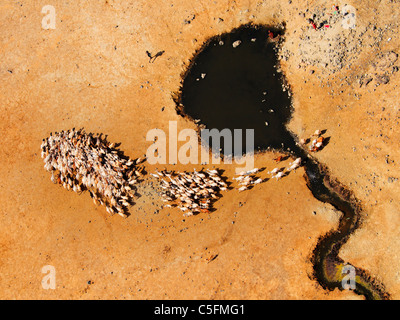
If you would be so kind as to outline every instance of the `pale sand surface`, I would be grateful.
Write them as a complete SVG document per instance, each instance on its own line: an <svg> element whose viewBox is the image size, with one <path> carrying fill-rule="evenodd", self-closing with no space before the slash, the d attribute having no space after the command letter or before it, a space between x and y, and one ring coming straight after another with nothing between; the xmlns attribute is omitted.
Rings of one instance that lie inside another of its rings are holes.
<svg viewBox="0 0 400 320"><path fill-rule="evenodd" d="M330 169L333 176L349 187L364 206L362 225L340 252L340 258L366 270L383 283L391 298L400 298L399 253L400 213L398 179L399 140L398 121L400 114L398 87L400 72L390 73L390 81L375 88L376 80L360 87L358 79L363 75L375 76L392 70L390 64L376 67L372 63L381 61L380 53L399 52L398 4L390 1L353 1L349 3L357 9L357 28L352 32L337 27L321 32L312 30L305 19L325 6L325 1L188 1L89 1L71 2L53 0L51 4L56 8L57 22L55 31L41 29L42 5L32 1L3 1L0 7L0 109L0 203L0 299L359 299L358 295L345 291L325 291L312 277L311 255L319 237L337 226L339 215L332 207L316 200L306 186L302 169L277 182L271 180L247 192L228 191L215 205L216 212L184 218L177 209L159 209L160 199L148 189L132 208L129 219L109 215L104 208L94 206L88 194L79 195L52 184L40 157L40 142L52 132L74 127L107 134L110 141L121 142L121 149L132 158L142 156L150 144L146 139L147 131L154 128L168 129L168 121L178 121L178 129L194 128L194 124L176 115L171 93L178 90L184 65L207 38L249 22L264 24L286 23L287 30L283 53L289 56L281 65L293 92L295 110L289 127L300 137L306 137L317 129L326 129L331 143L315 156ZM43 290L41 268L46 265L55 266L57 286L55 290ZM346 57L343 68L333 72L325 51L332 47ZM256 156L256 167L274 168L273 153ZM151 52L166 51L153 63L149 63L146 50ZM196 166L168 165L168 169L191 170ZM229 178L233 176L234 166L221 165ZM156 167L146 164L151 172Z"/></svg>

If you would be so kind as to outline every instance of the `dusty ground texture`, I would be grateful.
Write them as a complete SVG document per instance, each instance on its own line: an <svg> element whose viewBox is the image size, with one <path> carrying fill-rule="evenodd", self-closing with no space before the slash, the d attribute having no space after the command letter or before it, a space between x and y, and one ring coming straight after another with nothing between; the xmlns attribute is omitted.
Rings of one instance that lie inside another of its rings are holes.
<svg viewBox="0 0 400 320"><path fill-rule="evenodd" d="M40 156L40 142L52 132L74 127L107 134L110 141L121 142L121 148L131 157L141 157L151 143L145 139L149 129L158 128L168 131L168 121L178 120L178 129L194 128L193 124L176 115L171 93L178 90L182 71L195 50L209 37L250 22L258 24L286 23L286 33L281 52L283 70L292 89L295 110L289 128L302 139L318 129L325 129L331 138L329 145L315 156L330 168L332 175L351 189L364 206L362 227L354 234L340 252L341 258L365 270L383 283L393 299L400 299L399 242L400 224L398 150L400 109L397 87L399 83L399 3L395 1L348 1L356 10L356 28L346 30L325 1L158 1L89 1L71 2L54 0L49 3L6 0L0 4L0 109L0 202L0 299L360 299L350 291L325 291L311 277L310 257L319 237L337 226L339 215L333 208L317 201L306 187L302 169L277 182L271 180L247 192L228 191L216 205L216 212L185 218L175 209L162 209L158 195L145 183L140 188L142 196L127 219L107 214L104 208L94 206L88 194L78 195L53 184ZM42 7L46 4L54 5L57 16L55 30L42 30ZM47 265L55 266L56 274L56 289L42 289L42 268ZM270 169L275 166L271 152L256 157L256 166ZM154 53L165 50L163 55L150 64L145 50ZM330 26L316 30L308 23L309 18ZM169 170L192 170L194 166L166 165ZM233 176L234 166L222 165L228 178ZM157 166L146 165L149 172Z"/></svg>

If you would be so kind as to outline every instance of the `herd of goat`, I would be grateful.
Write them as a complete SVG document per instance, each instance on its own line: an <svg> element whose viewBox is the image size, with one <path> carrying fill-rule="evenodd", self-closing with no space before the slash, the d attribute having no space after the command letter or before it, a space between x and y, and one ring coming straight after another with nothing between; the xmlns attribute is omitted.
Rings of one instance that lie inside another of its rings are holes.
<svg viewBox="0 0 400 320"><path fill-rule="evenodd" d="M51 173L51 180L69 190L81 193L87 190L96 205L103 205L110 214L118 214L125 218L129 215L128 209L134 202L136 194L135 185L144 179L145 171L142 165L146 158L140 158L133 160L126 156L103 136L98 134L86 133L83 129L73 130L56 132L43 140L41 147L41 155L45 162L44 168ZM159 181L162 190L161 195L166 207L177 207L187 216L200 213L208 213L212 208L213 203L223 195L220 193L236 187L240 193L268 180L256 176L265 169L255 168L251 170L241 172L231 179L236 182L230 183L227 177L223 176L221 170L215 169L208 169L190 172L158 171L149 174ZM284 168L277 167L268 172L272 178L279 180L293 171L302 166L302 158L297 158ZM310 142L309 151L314 152L319 151L325 144L321 132L317 129L312 140L300 140L300 144L305 145ZM279 162L283 161L284 157L280 156L274 161Z"/></svg>

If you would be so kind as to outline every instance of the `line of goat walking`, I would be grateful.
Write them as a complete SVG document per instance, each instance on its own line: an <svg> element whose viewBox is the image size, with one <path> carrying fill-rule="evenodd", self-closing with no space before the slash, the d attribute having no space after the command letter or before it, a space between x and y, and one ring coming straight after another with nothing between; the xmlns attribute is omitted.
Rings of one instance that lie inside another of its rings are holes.
<svg viewBox="0 0 400 320"><path fill-rule="evenodd" d="M83 129L56 132L43 140L41 146L41 155L45 162L44 168L51 173L51 181L59 184L68 190L72 190L80 194L86 189L96 205L106 206L106 211L112 214L118 214L124 217L128 217L128 208L133 205L136 194L136 184L141 182L144 177L144 167L139 165L144 162L146 158L140 158L133 160L123 155L121 151L117 149L115 144L109 142L99 134L86 133ZM213 209L213 203L222 197L222 192L232 188L227 178L223 176L221 170L202 169L197 172L195 168L193 172L156 171L150 175L158 179L162 189L161 195L166 207L177 207L186 216L201 213L210 213ZM251 170L241 172L232 179L238 184L237 188L239 192L251 189L257 185L270 179L257 176L263 169L255 168ZM293 171L302 166L303 160L299 157L283 168L276 167L267 173L273 178L279 180ZM324 146L324 139L318 129L314 134L315 138L309 147L310 151L318 151ZM275 161L279 162L289 157L279 156ZM300 140L301 144L306 145L307 141Z"/></svg>
<svg viewBox="0 0 400 320"><path fill-rule="evenodd" d="M238 191L240 192L251 189L256 185L265 182L269 180L267 177L263 179L255 174L264 170L256 168L248 171L243 171L233 178L233 180L236 180L239 186ZM279 180L285 176L289 174L289 172L294 171L302 165L302 158L298 158L291 162L287 168L281 168L277 167L267 173L271 175L271 178L276 178L274 179ZM279 159L282 157L277 157ZM281 160L276 160L280 162Z"/></svg>
<svg viewBox="0 0 400 320"><path fill-rule="evenodd" d="M222 196L221 191L225 191L231 188L229 183L227 177L223 176L219 170L202 169L200 172L195 170L192 172L157 171L149 174L161 182L161 187L163 190L161 194L163 201L167 203L163 207L176 207L182 211L184 216L190 216L194 214L211 212L213 203ZM260 184L268 180L259 177L256 175L264 169L255 168L254 169L241 172L233 178L239 185L237 188L239 192L251 189L256 185ZM300 167L302 162L301 158L296 158L284 172L280 168L276 168L269 173L278 180L292 171Z"/></svg>

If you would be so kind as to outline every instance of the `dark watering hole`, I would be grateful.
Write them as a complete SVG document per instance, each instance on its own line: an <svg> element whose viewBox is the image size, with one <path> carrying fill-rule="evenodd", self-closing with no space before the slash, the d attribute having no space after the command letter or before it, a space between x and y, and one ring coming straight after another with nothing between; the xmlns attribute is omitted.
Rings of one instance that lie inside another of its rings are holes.
<svg viewBox="0 0 400 320"><path fill-rule="evenodd" d="M255 151L264 151L270 149L286 152L303 159L303 164L305 168L307 185L317 199L330 204L342 213L338 229L320 238L318 244L313 253L314 277L326 289L342 288L340 272L345 264L338 256L339 250L360 223L360 208L347 190L337 182L331 181L326 169L296 143L297 139L286 127L291 118L292 110L290 91L286 89L285 80L279 69L279 63L276 50L279 39L283 34L283 30L264 26L245 25L228 33L216 36L208 40L195 54L182 78L182 85L178 94L174 97L178 114L188 117L199 124L200 128L215 129L243 129L242 149L234 151L235 156L246 152L245 129L254 129L254 143ZM367 275L366 271L356 268L356 292L372 299L387 298L380 284Z"/></svg>
<svg viewBox="0 0 400 320"><path fill-rule="evenodd" d="M291 101L288 90L283 89L283 78L277 67L276 42L282 32L278 29L270 29L259 27L244 26L229 33L212 38L201 48L184 76L179 103L181 111L208 129L217 129L221 131L226 128L233 130L242 128L242 150L236 150L232 147L235 156L246 152L245 129L254 129L254 145L255 151L261 151L268 148L281 149L295 149L296 145L292 135L287 130L285 125L291 118ZM270 39L270 31L276 39Z"/></svg>

